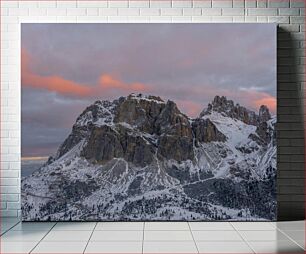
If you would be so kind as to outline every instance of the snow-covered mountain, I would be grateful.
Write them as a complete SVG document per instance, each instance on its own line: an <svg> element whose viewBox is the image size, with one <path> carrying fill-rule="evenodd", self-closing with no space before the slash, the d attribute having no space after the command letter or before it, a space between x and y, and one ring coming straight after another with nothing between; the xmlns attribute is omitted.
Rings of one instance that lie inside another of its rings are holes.
<svg viewBox="0 0 306 254"><path fill-rule="evenodd" d="M98 101L86 108L73 125L71 133L59 148L56 155L50 158L46 164L29 176L22 179L22 218L27 221L36 220L103 220L107 221L122 220L268 220L275 219L276 207L275 185L276 181L276 145L275 130L276 116L271 116L266 106L261 106L258 114L222 97L216 96L198 118L192 119L181 112L173 101L163 101L160 97L131 94L113 101Z"/></svg>

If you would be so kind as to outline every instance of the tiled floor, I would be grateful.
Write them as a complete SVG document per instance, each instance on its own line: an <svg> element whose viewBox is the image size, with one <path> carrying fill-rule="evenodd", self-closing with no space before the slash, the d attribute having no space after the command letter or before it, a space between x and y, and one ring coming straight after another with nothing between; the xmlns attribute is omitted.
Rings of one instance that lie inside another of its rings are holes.
<svg viewBox="0 0 306 254"><path fill-rule="evenodd" d="M96 222L75 223L71 222L55 223L46 223L42 222L34 223L21 223L14 219L1 219L1 253L136 253L204 253L304 253L305 243L305 221L285 222L183 222Z"/></svg>

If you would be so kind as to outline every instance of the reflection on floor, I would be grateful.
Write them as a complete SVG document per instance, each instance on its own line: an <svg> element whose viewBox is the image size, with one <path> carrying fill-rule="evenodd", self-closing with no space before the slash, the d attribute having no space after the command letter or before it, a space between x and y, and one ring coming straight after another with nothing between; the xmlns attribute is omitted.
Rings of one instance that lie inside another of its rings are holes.
<svg viewBox="0 0 306 254"><path fill-rule="evenodd" d="M283 222L162 222L87 222L81 223L73 222L51 223L42 222L34 223L23 223L11 218L1 218L1 253L173 253L271 253L304 253L305 245L305 221Z"/></svg>

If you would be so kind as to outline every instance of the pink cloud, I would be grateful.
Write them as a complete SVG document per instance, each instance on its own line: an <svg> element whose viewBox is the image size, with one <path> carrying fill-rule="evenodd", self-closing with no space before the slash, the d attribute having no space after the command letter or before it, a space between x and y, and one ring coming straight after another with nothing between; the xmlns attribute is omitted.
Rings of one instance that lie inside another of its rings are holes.
<svg viewBox="0 0 306 254"><path fill-rule="evenodd" d="M24 48L23 48L21 52L22 76L21 74L22 82L23 86L51 91L64 95L68 96L87 97L92 97L109 92L114 90L118 91L130 92L128 93L137 92L142 92L151 90L149 86L145 84L136 82L130 83L126 83L116 78L109 74L102 74L98 80L98 84L91 86L66 79L60 76L55 75L49 76L45 76L33 73L30 68L30 63L34 60Z"/></svg>
<svg viewBox="0 0 306 254"><path fill-rule="evenodd" d="M104 90L114 89L118 90L134 92L134 91L141 92L150 91L151 89L148 85L141 83L133 82L135 83L126 83L108 74L104 74L100 76L99 81L100 88L101 88Z"/></svg>
<svg viewBox="0 0 306 254"><path fill-rule="evenodd" d="M193 117L198 117L200 112L203 110L203 105L199 103L189 100L177 100L175 101L177 104L179 109L188 116Z"/></svg>
<svg viewBox="0 0 306 254"><path fill-rule="evenodd" d="M187 86L174 90L168 90L166 85L162 93L165 94L173 100L177 102L180 108L187 114L191 116L198 116L201 111L211 102L216 95L225 96L229 99L245 107L258 113L259 108L261 105L265 105L268 107L272 114L276 114L276 97L272 96L265 92L257 91L253 89L246 90L232 89L226 89L215 87L209 83L205 85L201 85L191 88Z"/></svg>
<svg viewBox="0 0 306 254"><path fill-rule="evenodd" d="M241 91L237 90L239 91L229 91L228 96L228 98L240 103L241 105L253 110L258 113L258 111L261 105L264 105L268 107L270 111L274 114L276 113L276 97L270 95L270 94L253 90L245 90Z"/></svg>
<svg viewBox="0 0 306 254"><path fill-rule="evenodd" d="M34 88L45 89L49 91L53 91L65 95L70 95L83 97L91 95L91 87L69 80L63 78L55 75L51 76L44 76L33 73L30 69L30 62L33 60L26 50L22 48L21 55L21 61L22 67L21 65L22 72L21 77L22 81L22 85L25 86Z"/></svg>
<svg viewBox="0 0 306 254"><path fill-rule="evenodd" d="M272 113L276 113L276 98L264 92L253 90L234 90L217 88L210 84L193 87L192 90L187 84L182 88L172 89L168 89L169 86L160 87L157 92L153 85L136 82L126 82L114 75L105 73L101 74L96 84L91 86L66 79L60 76L54 75L45 76L34 73L30 68L31 63L36 61L28 53L23 47L22 49L22 57L21 61L22 65L22 85L28 87L52 91L67 96L87 98L91 98L99 96L112 98L121 93L128 94L134 92L147 93L166 96L177 102L178 106L188 115L193 117L198 116L202 109L208 105L205 101L211 102L215 95L225 96L253 110L257 111L261 105L266 105ZM192 99L184 99L186 98L194 98Z"/></svg>

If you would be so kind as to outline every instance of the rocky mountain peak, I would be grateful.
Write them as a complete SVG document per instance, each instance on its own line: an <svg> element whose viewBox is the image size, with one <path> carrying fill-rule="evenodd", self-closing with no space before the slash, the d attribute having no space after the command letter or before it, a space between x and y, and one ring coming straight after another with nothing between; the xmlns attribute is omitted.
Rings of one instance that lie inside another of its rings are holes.
<svg viewBox="0 0 306 254"><path fill-rule="evenodd" d="M151 95L145 95L140 93L138 94L132 93L126 97L126 100L141 100L152 101L150 102L155 101L157 103L165 103L159 96Z"/></svg>
<svg viewBox="0 0 306 254"><path fill-rule="evenodd" d="M219 132L215 125L208 120L202 120L196 121L191 119L180 111L175 102L169 100L165 102L158 96L135 94L131 94L126 97L122 97L113 101L97 101L85 109L77 119L70 134L60 147L57 154L57 159L70 150L83 139L87 140L82 153L85 158L91 161L103 163L115 157L122 157L126 160L137 165L153 160L155 152L159 156L169 159L174 159L178 161L190 160L194 160L194 149L193 144L200 144L201 142L224 141L226 140L225 136Z"/></svg>
<svg viewBox="0 0 306 254"><path fill-rule="evenodd" d="M259 110L259 114L258 116L255 112L248 109L242 106L237 103L235 104L232 100L228 100L225 96L221 96L221 97L217 95L218 96L215 96L212 102L208 104L207 108L202 111L200 115L200 117L202 117L206 115L212 114L212 112L216 112L221 114L224 116L233 118L241 121L247 124L257 126L260 122L264 122L270 119L271 119L271 114L270 116L269 110L266 105L262 105Z"/></svg>
<svg viewBox="0 0 306 254"><path fill-rule="evenodd" d="M259 110L259 118L261 122L265 122L271 119L271 117L268 107L265 105L261 105L260 109Z"/></svg>
<svg viewBox="0 0 306 254"><path fill-rule="evenodd" d="M268 129L262 125L271 118L268 108L265 106L260 106L259 115L232 101L223 96L216 96L206 109L201 113L200 118L192 119L187 116L180 111L175 102L169 100L165 102L158 96L138 94L131 94L126 97L122 97L113 101L104 101L98 100L86 108L77 119L72 129L71 133L59 148L56 158L60 157L66 153L82 140L87 140L86 144L83 150L82 154L86 159L100 163L104 163L109 160L116 157L123 157L126 161L141 165L145 162L153 161L156 154L167 159L173 159L177 161L194 160L194 145L216 141L225 142L227 138L216 126L211 120L202 118L216 111L224 116L239 120L249 125L257 126L258 130L257 134L261 139L270 141L266 138L270 135Z"/></svg>
<svg viewBox="0 0 306 254"><path fill-rule="evenodd" d="M231 100L226 100L228 99L224 96L219 97L221 96L218 96L218 95L214 97L212 104L213 109L230 109L234 107L234 102ZM239 105L238 103L237 105Z"/></svg>

